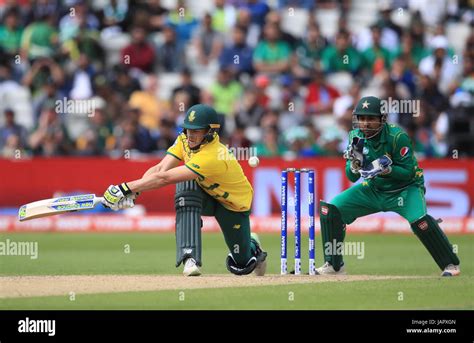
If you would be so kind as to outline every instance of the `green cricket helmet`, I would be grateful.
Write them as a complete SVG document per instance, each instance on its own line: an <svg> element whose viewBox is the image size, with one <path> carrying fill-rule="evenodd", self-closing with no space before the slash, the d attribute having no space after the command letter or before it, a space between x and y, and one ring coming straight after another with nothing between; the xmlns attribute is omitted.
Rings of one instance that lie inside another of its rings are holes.
<svg viewBox="0 0 474 343"><path fill-rule="evenodd" d="M182 128L187 129L217 129L221 127L218 120L217 112L211 107L207 105L203 104L198 104L189 108L185 116Z"/></svg>
<svg viewBox="0 0 474 343"><path fill-rule="evenodd" d="M382 129L386 121L386 113L382 113L382 100L374 96L367 96L360 99L357 104L352 113L353 117L352 116L353 129L360 129L365 134L367 139L371 138L377 135ZM380 120L377 119L376 122L380 124L377 128L373 128L361 127L360 122L358 116L371 116L380 118Z"/></svg>

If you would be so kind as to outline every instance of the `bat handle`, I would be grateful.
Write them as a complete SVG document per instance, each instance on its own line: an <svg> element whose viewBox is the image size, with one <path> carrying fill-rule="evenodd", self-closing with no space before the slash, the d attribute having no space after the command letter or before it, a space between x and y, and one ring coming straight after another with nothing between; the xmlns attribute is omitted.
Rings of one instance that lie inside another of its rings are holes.
<svg viewBox="0 0 474 343"><path fill-rule="evenodd" d="M102 200L105 198L101 197L94 197L94 206L95 206L100 203L102 203Z"/></svg>

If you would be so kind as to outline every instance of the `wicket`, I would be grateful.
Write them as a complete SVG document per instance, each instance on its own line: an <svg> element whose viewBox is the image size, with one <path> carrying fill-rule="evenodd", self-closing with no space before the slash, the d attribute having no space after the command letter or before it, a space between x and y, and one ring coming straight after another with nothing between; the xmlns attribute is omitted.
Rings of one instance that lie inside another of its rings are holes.
<svg viewBox="0 0 474 343"><path fill-rule="evenodd" d="M309 216L309 275L315 275L315 252L314 197L314 170L306 168L299 169L295 168L289 168L282 170L281 183L281 270L281 274L287 274L287 221L288 176L288 173L294 172L295 180L295 193L294 198L295 220L295 275L301 275L301 203L300 199L301 195L301 173L308 173L308 188L309 198L308 202L309 210L308 212Z"/></svg>

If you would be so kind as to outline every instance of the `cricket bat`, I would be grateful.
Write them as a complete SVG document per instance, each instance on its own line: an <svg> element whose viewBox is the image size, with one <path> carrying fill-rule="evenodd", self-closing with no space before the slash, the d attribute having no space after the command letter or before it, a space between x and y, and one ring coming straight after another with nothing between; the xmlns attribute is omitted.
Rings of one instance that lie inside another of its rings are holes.
<svg viewBox="0 0 474 343"><path fill-rule="evenodd" d="M98 204L102 201L103 197L96 197L95 194L89 194L85 195L78 195L54 198L33 202L20 207L18 217L20 221L24 221L49 216L71 212L93 209Z"/></svg>

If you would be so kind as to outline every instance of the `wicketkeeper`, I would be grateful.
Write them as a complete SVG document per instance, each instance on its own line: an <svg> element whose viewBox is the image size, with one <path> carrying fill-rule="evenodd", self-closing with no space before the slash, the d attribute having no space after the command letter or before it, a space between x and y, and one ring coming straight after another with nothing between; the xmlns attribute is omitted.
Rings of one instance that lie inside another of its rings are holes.
<svg viewBox="0 0 474 343"><path fill-rule="evenodd" d="M184 130L177 138L173 146L168 149L167 154L159 164L147 170L141 179L109 187L104 194L104 205L114 210L132 207L137 193L156 189L176 183L175 203L176 213L176 267L184 263L183 275L196 276L201 274L199 268L202 264L201 253L201 228L203 224L201 216L214 216L219 224L230 252L226 260L227 269L233 274L244 275L255 271L255 274L261 276L265 274L267 253L262 251L257 235L251 232L249 217L253 195L253 189L236 158L219 140L217 130L219 126L217 112L210 106L199 104L191 107L187 112L182 126Z"/></svg>
<svg viewBox="0 0 474 343"><path fill-rule="evenodd" d="M393 211L405 218L410 224L412 230L426 248L442 271L442 276L455 276L460 274L459 261L448 239L440 227L437 220L427 214L423 173L416 160L409 137L399 126L386 123L386 115L381 112L381 99L371 96L360 99L353 112L353 129L350 133L348 147L344 154L346 161L346 175L351 182L356 182L361 176L364 180L338 195L330 202L320 201L320 218L325 264L316 270L320 274L345 274L343 255L335 253L337 249L326 249L327 244L342 243L345 237L346 226L360 217L379 212Z"/></svg>

